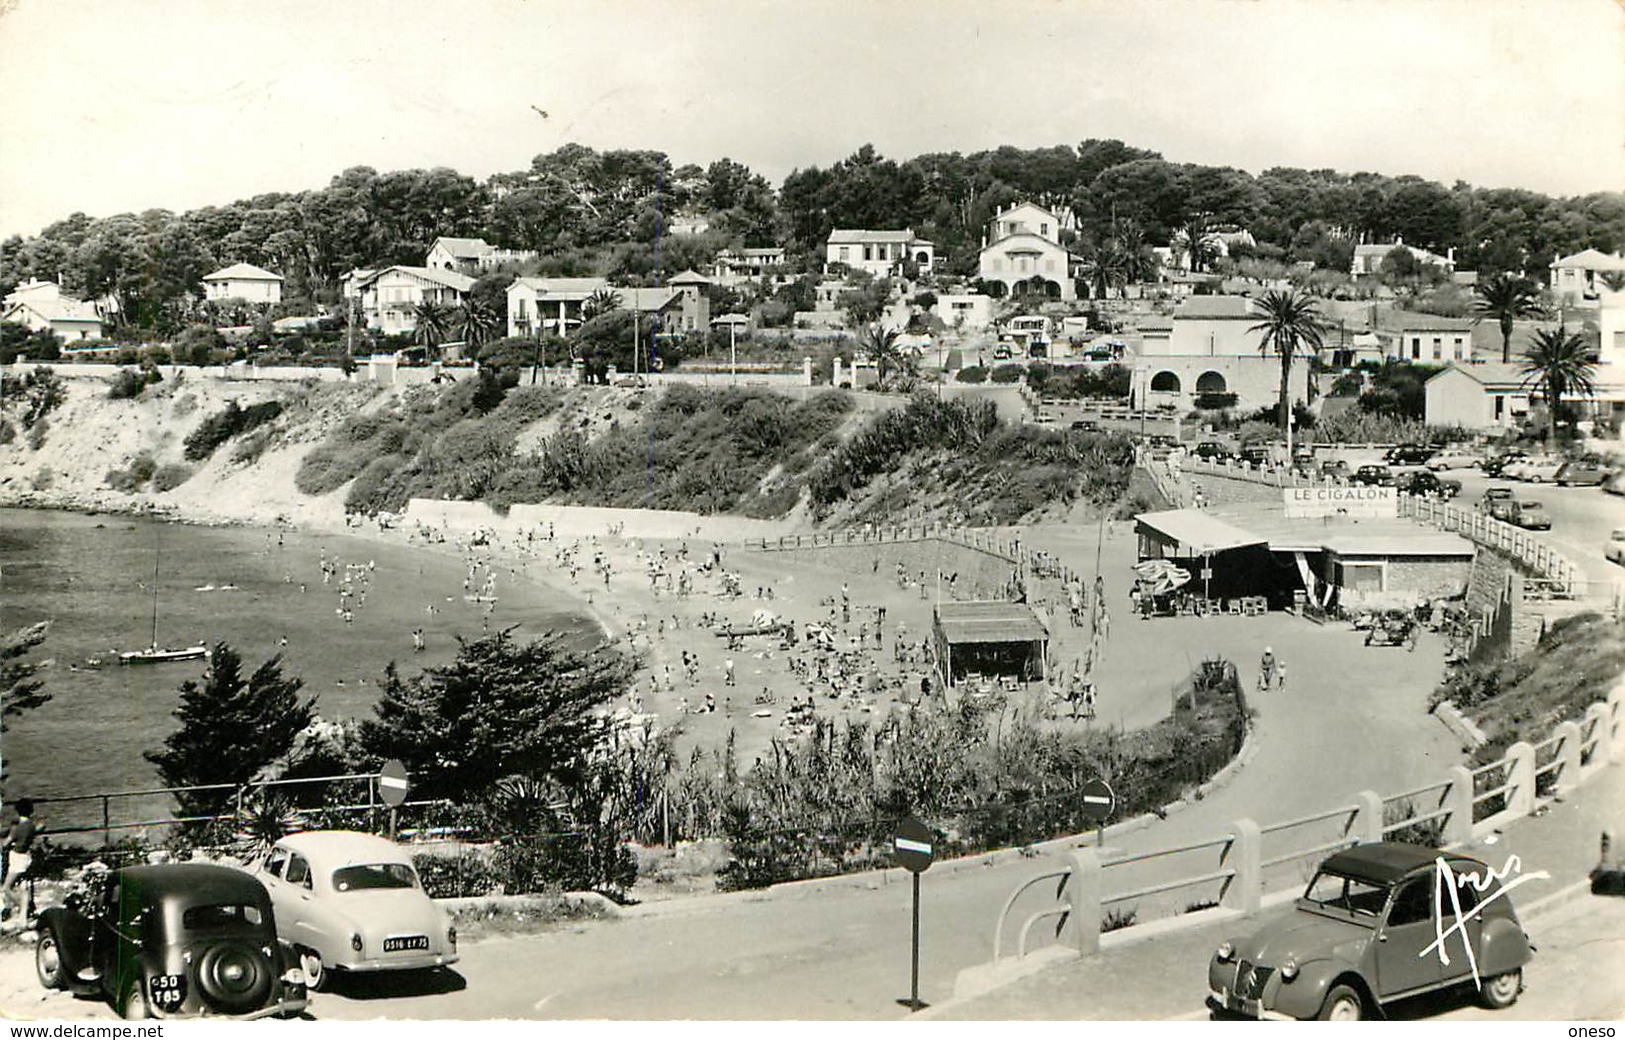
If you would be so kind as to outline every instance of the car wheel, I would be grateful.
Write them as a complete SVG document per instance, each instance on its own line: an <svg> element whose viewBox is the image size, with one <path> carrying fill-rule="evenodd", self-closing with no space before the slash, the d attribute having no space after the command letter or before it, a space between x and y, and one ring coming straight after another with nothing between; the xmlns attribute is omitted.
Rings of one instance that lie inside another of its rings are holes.
<svg viewBox="0 0 1625 1040"><path fill-rule="evenodd" d="M1520 968L1491 977L1482 982L1479 988L1480 999L1485 1006L1492 1009L1504 1009L1515 1003L1522 988L1522 973Z"/></svg>
<svg viewBox="0 0 1625 1040"><path fill-rule="evenodd" d="M1359 994L1353 987L1346 985L1338 985L1329 992L1323 1003L1317 1016L1318 1020L1335 1021L1358 1021L1364 1017L1363 1003Z"/></svg>
<svg viewBox="0 0 1625 1040"><path fill-rule="evenodd" d="M61 953L59 941L54 926L47 925L41 931L35 947L36 972L41 985L47 989L62 989L66 984L66 973L61 961Z"/></svg>
<svg viewBox="0 0 1625 1040"><path fill-rule="evenodd" d="M116 1010L124 1020L143 1020L151 1017L146 995L138 974L132 974L120 987Z"/></svg>
<svg viewBox="0 0 1625 1040"><path fill-rule="evenodd" d="M313 992L326 990L331 986L332 973L326 969L319 952L302 946L299 950L299 962L301 970L305 976L307 988Z"/></svg>

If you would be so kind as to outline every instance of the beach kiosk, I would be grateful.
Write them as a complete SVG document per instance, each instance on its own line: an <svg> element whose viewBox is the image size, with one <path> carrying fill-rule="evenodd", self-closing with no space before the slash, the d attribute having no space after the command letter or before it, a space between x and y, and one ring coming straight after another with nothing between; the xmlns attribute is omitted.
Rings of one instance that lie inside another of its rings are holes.
<svg viewBox="0 0 1625 1040"><path fill-rule="evenodd" d="M1045 661L1049 634L1046 626L1028 605L1013 602L990 601L986 602L943 602L934 607L933 632L939 674L945 686L953 687L968 674L1014 678L1023 681L1045 678Z"/></svg>

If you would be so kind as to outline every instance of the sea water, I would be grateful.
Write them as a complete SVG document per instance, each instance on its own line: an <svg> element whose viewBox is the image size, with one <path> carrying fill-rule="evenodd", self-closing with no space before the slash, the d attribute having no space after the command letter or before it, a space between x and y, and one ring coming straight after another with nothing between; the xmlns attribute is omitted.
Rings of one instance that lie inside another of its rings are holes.
<svg viewBox="0 0 1625 1040"><path fill-rule="evenodd" d="M156 771L143 757L173 732L181 682L202 678L206 661L121 666L118 652L145 648L152 642L153 590L157 590L157 641L162 648L228 643L242 656L244 677L273 655L282 655L284 674L300 677L323 719L366 718L374 711L385 666L393 660L405 675L455 657L456 638L516 626L515 638L533 638L552 630L590 641L597 631L568 599L505 562L493 562L495 606L465 601L465 594L481 594L492 567L482 568L464 593L471 558L445 546L428 547L364 538L238 527L203 527L120 516L0 509L0 624L8 632L40 620L52 621L48 638L28 659L50 663L39 675L53 699L9 722L0 747L6 798L73 795L161 787ZM46 827L100 822L101 804L45 806L36 814ZM116 799L114 820L168 816L166 797ZM425 650L413 650L415 629L424 630ZM348 573L351 596L342 601L339 590ZM335 566L324 583L323 559Z"/></svg>

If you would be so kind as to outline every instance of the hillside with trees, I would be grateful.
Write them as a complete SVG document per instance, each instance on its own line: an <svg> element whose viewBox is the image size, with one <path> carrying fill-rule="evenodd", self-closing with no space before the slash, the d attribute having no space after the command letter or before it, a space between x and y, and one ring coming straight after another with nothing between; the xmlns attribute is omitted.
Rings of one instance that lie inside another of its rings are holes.
<svg viewBox="0 0 1625 1040"><path fill-rule="evenodd" d="M352 268L420 262L437 235L480 236L501 247L538 251L535 271L558 275L607 275L635 285L702 264L720 247L782 244L810 270L831 227L911 228L935 242L953 274L973 275L983 227L998 207L1028 197L1071 209L1079 220L1068 241L1081 252L1135 255L1141 246L1170 244L1191 226L1240 225L1251 230L1257 245L1232 251L1232 260L1309 261L1324 269L1346 270L1356 240L1393 240L1442 252L1454 248L1461 268L1543 275L1551 257L1593 247L1607 252L1625 248L1625 193L1616 190L1559 198L1524 189L1445 185L1410 175L1273 168L1260 173L1172 160L1119 141L1088 139L1075 146L926 154L900 161L883 157L867 144L834 164L794 170L776 191L765 178L732 159L676 166L659 150L597 150L574 143L535 157L528 169L499 173L480 181L446 168L381 172L365 166L344 170L322 189L267 194L179 213L158 209L97 217L75 212L30 237L0 241L0 293L30 278L58 280L72 296L117 300L117 337L167 336L211 315L201 299L201 278L217 267L240 261L269 267L287 278L279 313L298 314L337 304L339 279ZM697 235L669 235L672 216L684 211L708 214L709 230Z"/></svg>

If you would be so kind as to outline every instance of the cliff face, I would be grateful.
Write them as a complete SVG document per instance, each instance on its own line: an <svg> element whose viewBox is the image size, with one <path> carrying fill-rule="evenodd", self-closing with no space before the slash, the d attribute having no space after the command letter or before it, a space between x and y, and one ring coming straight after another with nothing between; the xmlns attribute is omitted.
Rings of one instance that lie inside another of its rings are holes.
<svg viewBox="0 0 1625 1040"><path fill-rule="evenodd" d="M160 509L201 520L270 523L280 516L295 522L343 525L342 495L301 496L292 479L303 457L335 424L382 399L383 395L365 384L306 384L268 381L229 381L200 377L180 368L132 399L112 400L105 381L94 378L63 378L64 400L48 416L43 438L20 429L14 441L0 447L0 503L117 510ZM274 400L283 406L282 414L256 432L226 441L206 461L185 460L184 442L206 419L223 411L231 400L244 408ZM131 486L143 470L163 475ZM121 473L128 491L113 490ZM160 489L184 475L186 479L165 491Z"/></svg>

